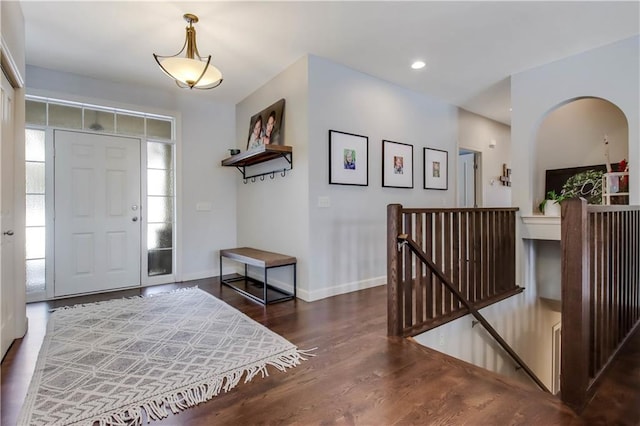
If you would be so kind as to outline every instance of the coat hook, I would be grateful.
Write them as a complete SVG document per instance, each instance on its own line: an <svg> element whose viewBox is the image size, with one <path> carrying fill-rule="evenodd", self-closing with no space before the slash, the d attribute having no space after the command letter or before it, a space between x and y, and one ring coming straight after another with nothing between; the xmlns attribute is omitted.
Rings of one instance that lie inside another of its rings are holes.
<svg viewBox="0 0 640 426"><path fill-rule="evenodd" d="M286 169L282 170L281 176L284 177L286 176Z"/></svg>
<svg viewBox="0 0 640 426"><path fill-rule="evenodd" d="M271 172L270 179L274 179L275 177L275 172Z"/></svg>
<svg viewBox="0 0 640 426"><path fill-rule="evenodd" d="M251 179L252 182L255 182L256 180L255 176L254 178L253 176Z"/></svg>
<svg viewBox="0 0 640 426"><path fill-rule="evenodd" d="M246 184L248 183L248 181L245 177L245 179L243 179L243 183Z"/></svg>
<svg viewBox="0 0 640 426"><path fill-rule="evenodd" d="M265 177L263 174L261 177L260 175L260 180L263 181L264 181Z"/></svg>

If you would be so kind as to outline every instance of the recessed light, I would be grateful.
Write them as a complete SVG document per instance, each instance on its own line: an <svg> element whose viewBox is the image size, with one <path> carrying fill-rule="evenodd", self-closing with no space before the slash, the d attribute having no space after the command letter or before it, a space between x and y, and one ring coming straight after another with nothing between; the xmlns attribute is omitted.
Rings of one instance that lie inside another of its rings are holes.
<svg viewBox="0 0 640 426"><path fill-rule="evenodd" d="M424 68L426 65L426 63L422 61L419 60L412 63L411 68L416 70Z"/></svg>

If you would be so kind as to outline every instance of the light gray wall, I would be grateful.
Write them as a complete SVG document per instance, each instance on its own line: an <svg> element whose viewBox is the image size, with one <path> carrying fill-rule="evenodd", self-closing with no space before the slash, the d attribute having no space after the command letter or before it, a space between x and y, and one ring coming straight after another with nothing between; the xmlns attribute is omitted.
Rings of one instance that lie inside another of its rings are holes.
<svg viewBox="0 0 640 426"><path fill-rule="evenodd" d="M234 107L207 100L202 92L186 91L171 86L172 82L168 79L166 92L148 88L110 82L29 66L27 70L27 85L30 92L38 94L48 94L59 98L142 111L178 115L178 171L177 182L180 192L178 199L178 257L180 263L177 269L179 281L218 275L218 249L236 247L236 232L235 171L221 167L220 162L227 154L227 148L235 142ZM212 204L213 208L209 211L196 211L196 205L203 202Z"/></svg>
<svg viewBox="0 0 640 426"><path fill-rule="evenodd" d="M19 1L2 1L0 4L0 25L2 37L6 43L6 46L9 50L16 67L22 78L24 78L26 65L25 60L25 39L24 20Z"/></svg>
<svg viewBox="0 0 640 426"><path fill-rule="evenodd" d="M481 153L480 185L476 185L481 189L481 207L511 207L511 187L503 186L499 180L502 173L502 165L506 163L508 168L513 168L511 161L511 142L510 127L503 124L460 108L458 118L459 137L459 148L466 149ZM497 141L495 148L490 148L489 143L493 140Z"/></svg>
<svg viewBox="0 0 640 426"><path fill-rule="evenodd" d="M237 192L237 224L238 246L247 246L297 257L298 295L308 301L309 270L309 229L308 198L309 176L308 129L308 66L306 57L301 59L236 105L236 138L234 146L242 150L246 150L251 117L281 99L285 98L284 144L293 147L293 169L283 177L278 173L273 180L268 175L264 181L258 180L244 184L239 173L235 171L233 176L234 186ZM269 273L275 282L284 285L292 284L290 268L281 268ZM251 174L285 166L285 160L278 159L250 169Z"/></svg>
<svg viewBox="0 0 640 426"><path fill-rule="evenodd" d="M610 157L611 163L617 163L623 159L628 159L629 150L627 121L623 113L616 106L605 100L593 98L584 98L566 104L554 110L547 115L539 128L536 140L536 160L534 190L534 206L545 198L545 171L549 169L605 164L605 158L604 133L608 136Z"/></svg>
<svg viewBox="0 0 640 426"><path fill-rule="evenodd" d="M535 164L537 149L536 139L539 128L547 114L557 107L571 100L586 97L595 97L607 100L616 105L625 115L628 122L628 148L630 168L630 182L640 182L640 167L632 166L640 163L640 82L638 76L640 72L640 35L595 49L520 73L511 77L512 93L512 140L514 171L513 180L513 197L514 205L519 206L523 215L531 214L534 209L536 171ZM640 204L640 185L632 185L630 187L630 204Z"/></svg>
<svg viewBox="0 0 640 426"><path fill-rule="evenodd" d="M403 88L316 56L309 56L309 192L307 202L309 206L310 282L310 300L386 283L386 206L391 203L399 203L409 207L453 207L455 203L455 165L457 153L457 108L448 104ZM328 130L335 130L367 136L369 140L369 183L367 187L329 185ZM414 148L414 189L382 188L382 139L411 144ZM449 190L442 191L423 189L423 146L449 151ZM328 197L331 207L323 208L318 206L318 197Z"/></svg>

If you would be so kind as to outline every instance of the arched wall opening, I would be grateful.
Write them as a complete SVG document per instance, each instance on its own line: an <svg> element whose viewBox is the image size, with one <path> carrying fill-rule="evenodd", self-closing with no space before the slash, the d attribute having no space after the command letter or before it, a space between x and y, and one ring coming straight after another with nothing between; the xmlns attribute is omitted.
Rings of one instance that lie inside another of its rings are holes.
<svg viewBox="0 0 640 426"><path fill-rule="evenodd" d="M554 107L541 119L535 139L533 182L533 212L537 211L537 205L545 198L545 170L598 165L606 164L604 137L609 141L609 159L612 164L629 159L629 131L627 118L621 109L606 99L594 97L581 97L562 102Z"/></svg>

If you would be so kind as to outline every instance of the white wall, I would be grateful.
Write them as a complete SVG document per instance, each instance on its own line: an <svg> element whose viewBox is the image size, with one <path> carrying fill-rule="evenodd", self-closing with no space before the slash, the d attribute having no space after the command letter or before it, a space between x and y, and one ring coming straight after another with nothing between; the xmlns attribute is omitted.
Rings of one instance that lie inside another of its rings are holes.
<svg viewBox="0 0 640 426"><path fill-rule="evenodd" d="M6 47L9 51L13 61L21 77L24 78L25 74L25 37L24 20L19 1L2 1L0 4L0 25L3 42L6 43Z"/></svg>
<svg viewBox="0 0 640 426"><path fill-rule="evenodd" d="M531 214L534 205L536 173L535 162L537 150L536 140L539 127L548 112L568 101L584 97L595 97L607 100L616 105L625 115L628 122L629 133L630 193L630 204L640 204L640 185L632 185L640 180L640 88L639 76L640 72L640 35L634 37L579 54L514 75L511 79L512 120L513 180L513 197L514 205L519 206L523 214Z"/></svg>
<svg viewBox="0 0 640 426"><path fill-rule="evenodd" d="M391 203L399 203L409 207L451 207L455 205L455 165L457 154L457 108L429 97L405 89L319 57L309 55L309 193L306 202L309 206L309 230L310 258L309 295L311 300L386 283L386 206ZM367 187L329 185L328 130L335 130L367 136L369 140L369 183ZM411 144L414 148L414 189L382 188L382 139ZM445 191L423 189L423 146L449 151L449 190ZM331 207L323 208L318 206L318 197L328 197Z"/></svg>
<svg viewBox="0 0 640 426"><path fill-rule="evenodd" d="M293 147L293 169L283 177L278 174L273 180L268 175L263 182L258 180L244 184L240 173L232 171L237 193L237 224L238 246L247 246L297 257L297 277L298 293L301 298L308 300L309 268L309 218L308 209L309 165L308 140L308 94L307 59L303 57L245 99L236 106L236 135L235 146L243 151L247 149L247 140L251 116L270 106L281 98L285 98L284 144ZM292 284L290 268L282 268L269 273L270 277L281 284ZM285 160L279 159L264 164L258 169L283 168Z"/></svg>
<svg viewBox="0 0 640 426"><path fill-rule="evenodd" d="M536 159L534 189L534 206L545 198L545 170L601 164L605 164L605 147L603 141L605 133L608 137L609 145L610 159L612 163L617 163L623 159L628 159L629 150L627 121L623 113L616 106L605 100L594 98L584 98L566 104L550 112L544 119L539 128L536 140Z"/></svg>
<svg viewBox="0 0 640 426"><path fill-rule="evenodd" d="M511 159L511 142L510 127L503 124L463 109L459 109L458 128L458 145L459 149L465 149L481 153L481 165L479 170L480 184L476 183L481 190L481 194L479 207L511 207L511 187L503 186L499 179L502 174L502 165L506 163L507 167L512 168ZM490 148L489 143L493 140L497 141L495 148Z"/></svg>
<svg viewBox="0 0 640 426"><path fill-rule="evenodd" d="M178 257L180 265L177 269L179 281L219 275L218 250L236 246L236 234L235 171L220 166L220 161L228 155L227 149L235 144L234 106L208 101L202 92L187 91L172 87L172 82L167 78L167 92L147 88L110 82L29 66L27 70L27 85L30 93L47 94L65 99L123 108L129 108L140 111L173 114L178 113L178 171L177 182L181 193L178 199ZM211 203L213 207L211 211L196 211L196 203Z"/></svg>

